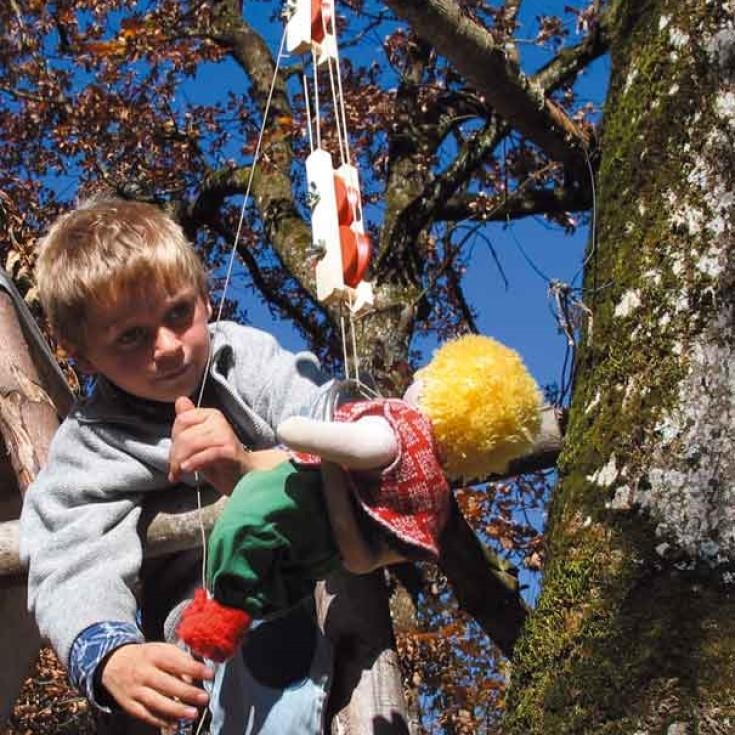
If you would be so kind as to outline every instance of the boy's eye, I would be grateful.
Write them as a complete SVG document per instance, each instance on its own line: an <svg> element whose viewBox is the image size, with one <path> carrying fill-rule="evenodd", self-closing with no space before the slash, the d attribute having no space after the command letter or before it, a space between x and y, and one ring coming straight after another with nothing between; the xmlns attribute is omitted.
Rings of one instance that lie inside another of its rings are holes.
<svg viewBox="0 0 735 735"><path fill-rule="evenodd" d="M175 304L169 311L167 315L167 322L170 324L180 324L184 323L190 318L194 311L195 302L186 300Z"/></svg>
<svg viewBox="0 0 735 735"><path fill-rule="evenodd" d="M118 335L115 342L122 348L134 346L142 342L145 337L145 331L139 327L135 327L127 330Z"/></svg>

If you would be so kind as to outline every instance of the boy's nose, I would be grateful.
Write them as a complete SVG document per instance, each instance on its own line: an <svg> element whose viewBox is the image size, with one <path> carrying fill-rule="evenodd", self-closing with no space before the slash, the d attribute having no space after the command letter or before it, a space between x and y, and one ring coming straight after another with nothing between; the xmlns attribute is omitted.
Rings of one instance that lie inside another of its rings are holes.
<svg viewBox="0 0 735 735"><path fill-rule="evenodd" d="M182 343L176 332L168 328L162 327L157 332L154 350L154 358L159 359L167 357L180 351Z"/></svg>

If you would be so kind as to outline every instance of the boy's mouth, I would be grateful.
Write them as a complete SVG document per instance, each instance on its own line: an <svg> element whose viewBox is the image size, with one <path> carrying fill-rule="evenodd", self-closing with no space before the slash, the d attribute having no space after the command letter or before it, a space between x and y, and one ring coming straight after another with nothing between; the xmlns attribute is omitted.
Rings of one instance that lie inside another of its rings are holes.
<svg viewBox="0 0 735 735"><path fill-rule="evenodd" d="M190 368L190 364L185 364L173 370L169 371L165 373L158 375L156 379L159 382L169 382L177 379L181 377L187 373Z"/></svg>

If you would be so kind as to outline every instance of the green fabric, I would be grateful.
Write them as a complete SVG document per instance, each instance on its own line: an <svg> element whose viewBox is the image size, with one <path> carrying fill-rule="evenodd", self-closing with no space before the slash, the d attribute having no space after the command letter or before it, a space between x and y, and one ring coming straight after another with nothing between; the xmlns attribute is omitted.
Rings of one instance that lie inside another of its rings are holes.
<svg viewBox="0 0 735 735"><path fill-rule="evenodd" d="M209 590L217 601L225 605L242 609L255 618L262 618L288 609L313 592L314 582L323 578L339 565L339 556L333 538L322 493L321 472L317 469L297 469L288 461L271 470L250 472L241 479L212 530L208 546L207 578Z"/></svg>

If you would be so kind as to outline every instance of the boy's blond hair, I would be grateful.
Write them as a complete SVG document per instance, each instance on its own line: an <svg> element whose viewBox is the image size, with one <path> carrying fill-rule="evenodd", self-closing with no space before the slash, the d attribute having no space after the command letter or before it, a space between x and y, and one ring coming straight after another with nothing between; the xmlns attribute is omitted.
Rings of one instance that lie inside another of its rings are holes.
<svg viewBox="0 0 735 735"><path fill-rule="evenodd" d="M200 260L177 223L157 207L149 204L110 197L101 197L90 200L57 219L41 242L35 271L40 300L52 328L60 342L69 348L79 350L84 347L87 317L91 309L108 308L127 298L141 296L155 288L172 294L186 284L192 284L207 298L207 276Z"/></svg>

